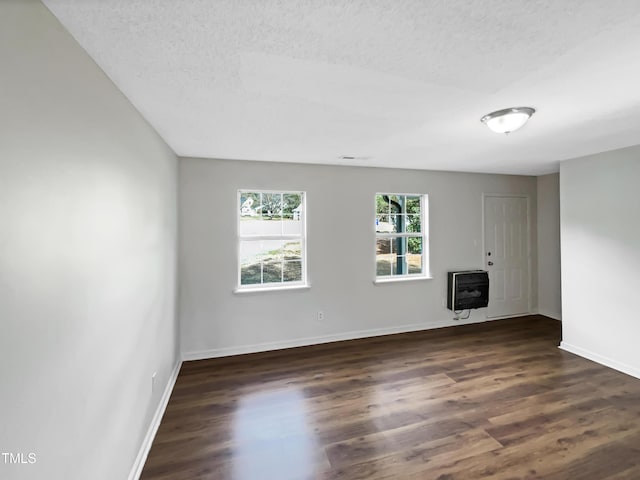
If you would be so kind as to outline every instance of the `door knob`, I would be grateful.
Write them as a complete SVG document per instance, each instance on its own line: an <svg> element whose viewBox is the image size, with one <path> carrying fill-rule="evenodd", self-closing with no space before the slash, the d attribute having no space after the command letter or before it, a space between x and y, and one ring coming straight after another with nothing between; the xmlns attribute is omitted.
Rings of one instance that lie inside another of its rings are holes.
<svg viewBox="0 0 640 480"><path fill-rule="evenodd" d="M493 264L492 260L491 262L490 260L488 263L489 266L492 266Z"/></svg>

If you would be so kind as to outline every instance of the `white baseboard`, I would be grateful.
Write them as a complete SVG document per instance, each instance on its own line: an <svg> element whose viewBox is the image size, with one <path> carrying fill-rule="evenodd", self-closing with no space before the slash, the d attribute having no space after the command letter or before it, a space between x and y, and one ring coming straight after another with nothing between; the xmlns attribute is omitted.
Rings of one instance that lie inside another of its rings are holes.
<svg viewBox="0 0 640 480"><path fill-rule="evenodd" d="M496 319L476 318L455 321L450 319L426 323L420 323L355 331L343 333L289 340L231 347L227 347L181 353L183 361L198 360L269 351L334 342L402 333L427 330L489 321Z"/></svg>
<svg viewBox="0 0 640 480"><path fill-rule="evenodd" d="M160 425L163 416L166 409L180 370L182 362L178 360L170 376L164 391L141 446L128 478L130 480L138 480L140 477L154 439Z"/></svg>
<svg viewBox="0 0 640 480"><path fill-rule="evenodd" d="M486 318L486 321L500 320L507 319L523 317L529 316L537 314L537 312L530 312L528 313L524 313L512 315L503 316L489 317Z"/></svg>
<svg viewBox="0 0 640 480"><path fill-rule="evenodd" d="M554 319L560 321L562 321L562 316L560 313L556 312L549 311L545 309L538 309L538 314Z"/></svg>
<svg viewBox="0 0 640 480"><path fill-rule="evenodd" d="M588 359L605 366L619 371L621 372L640 379L640 369L633 367L629 365L598 354L586 349L562 341L559 348L566 351Z"/></svg>
<svg viewBox="0 0 640 480"><path fill-rule="evenodd" d="M423 330L431 328L427 325L423 324L414 324L395 327L382 328L328 335L281 341L231 347L227 347L190 352L183 352L182 357L184 361L196 360L262 352L290 348L347 340L392 334Z"/></svg>

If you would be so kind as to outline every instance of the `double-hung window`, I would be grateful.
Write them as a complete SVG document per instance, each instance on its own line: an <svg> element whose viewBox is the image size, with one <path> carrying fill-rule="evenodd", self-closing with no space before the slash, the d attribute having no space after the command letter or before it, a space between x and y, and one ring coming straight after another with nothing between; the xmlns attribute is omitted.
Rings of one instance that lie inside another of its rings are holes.
<svg viewBox="0 0 640 480"><path fill-rule="evenodd" d="M238 291L267 288L306 286L306 240L305 217L305 193L297 191L275 191L242 190L238 191L238 236L239 250Z"/></svg>
<svg viewBox="0 0 640 480"><path fill-rule="evenodd" d="M429 273L428 258L427 227L427 211L428 199L427 195L411 194L398 194L385 193L376 195L376 214L375 218L376 232L376 281L404 279L415 277L427 277Z"/></svg>

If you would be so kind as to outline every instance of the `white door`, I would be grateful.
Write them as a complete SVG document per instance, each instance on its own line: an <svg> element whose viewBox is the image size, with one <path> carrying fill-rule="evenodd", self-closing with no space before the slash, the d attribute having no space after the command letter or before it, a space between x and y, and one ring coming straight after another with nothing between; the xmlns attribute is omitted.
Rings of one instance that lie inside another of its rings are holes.
<svg viewBox="0 0 640 480"><path fill-rule="evenodd" d="M487 317L501 317L529 313L530 293L529 250L528 234L529 230L528 198L524 197L502 196L484 196L484 254L485 268L489 273L489 302L487 312Z"/></svg>

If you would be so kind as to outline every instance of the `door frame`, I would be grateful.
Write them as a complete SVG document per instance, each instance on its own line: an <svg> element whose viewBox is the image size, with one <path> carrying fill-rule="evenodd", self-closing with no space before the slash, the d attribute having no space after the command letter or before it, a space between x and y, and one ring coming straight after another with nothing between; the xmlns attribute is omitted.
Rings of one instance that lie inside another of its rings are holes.
<svg viewBox="0 0 640 480"><path fill-rule="evenodd" d="M492 320L496 319L507 318L530 315L532 314L532 252L531 225L531 203L529 194L525 194L509 193L505 194L501 193L482 193L481 211L482 225L482 269L487 271L486 256L486 239L485 230L486 226L485 211L485 207L486 199L490 197L505 198L524 198L526 201L526 216L527 256L528 278L528 300L527 307L528 313L511 316L488 316L488 308L484 317ZM488 286L491 290L491 285Z"/></svg>

